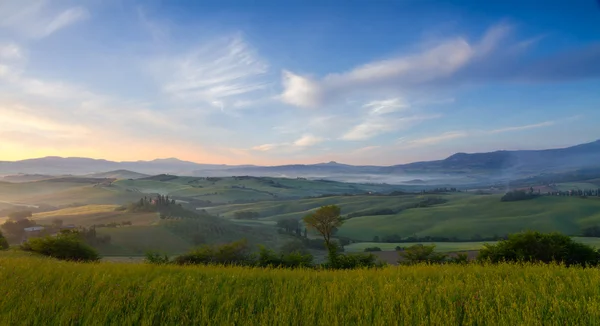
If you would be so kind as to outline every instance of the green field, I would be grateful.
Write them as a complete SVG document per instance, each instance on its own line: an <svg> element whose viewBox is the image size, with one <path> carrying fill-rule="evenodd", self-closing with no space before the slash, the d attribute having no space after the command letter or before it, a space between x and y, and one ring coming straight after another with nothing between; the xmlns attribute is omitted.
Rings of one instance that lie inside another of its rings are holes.
<svg viewBox="0 0 600 326"><path fill-rule="evenodd" d="M484 244L496 244L496 241L481 241L477 242L418 242L418 244L430 245L435 245L435 251L440 252L451 252L468 251L479 250L483 248ZM417 244L414 242L410 243L406 242L396 243L386 243L364 242L355 243L344 246L345 251L352 252L362 252L365 248L378 247L382 249L382 251L394 251L397 246L404 247L408 247ZM574 240L591 246L596 248L600 248L600 238L582 237L573 237Z"/></svg>
<svg viewBox="0 0 600 326"><path fill-rule="evenodd" d="M512 202L500 202L500 195L479 195L462 193L458 194L441 195L449 202L428 207L406 209L394 215L365 216L349 218L336 234L359 241L372 241L375 236L379 237L397 235L404 237L415 236L434 236L455 237L468 240L477 235L488 237L513 233L529 229L545 232L558 231L571 235L579 235L584 227L600 224L600 198L591 197L586 199L574 197L542 197L532 200ZM270 221L285 218L294 218L299 219L313 210L323 205L335 204L341 206L343 215L359 212L365 212L383 208L397 209L420 201L428 197L440 197L440 195L405 195L401 196L344 196L297 200L263 202L247 204L221 206L210 208L209 212L214 213L226 218L231 218L236 211L254 211L259 213L262 221Z"/></svg>
<svg viewBox="0 0 600 326"><path fill-rule="evenodd" d="M180 253L185 244L190 244L195 236L206 243L225 242L247 237L253 244L262 241L270 246L279 246L282 242L275 226L278 220L289 218L299 219L321 206L335 204L341 206L343 216L350 216L336 234L360 242L370 242L376 237L382 238L386 236L416 237L435 236L470 240L479 236L486 238L530 229L544 232L557 231L570 235L581 235L582 228L600 224L600 198L592 197L585 199L574 197L545 196L531 200L514 202L500 202L501 195L477 195L473 193L427 194L407 194L395 196L366 195L365 192L390 191L396 189L388 185L371 185L298 179L241 177L213 178L155 176L135 180L121 179L111 183L90 179L65 178L57 180L15 183L0 182L0 207L7 213L9 208L20 209L9 203L30 204L43 204L60 206L77 204L82 206L37 213L32 218L46 224L57 218L65 223L88 227L94 225L114 222L131 221L138 229L131 231L130 239L143 243L136 247L131 241L120 241L128 237L125 230L102 230L116 241L112 248L103 248L103 253L141 254L142 248L159 247L169 253ZM196 201L210 201L221 205L203 208L216 217L194 222L184 221L162 223L155 213L133 214L114 211L115 207L156 193L167 194L184 202L188 209L197 209ZM235 212L257 212L260 217L252 221L234 219ZM434 198L444 198L447 202L427 207L414 208L415 204ZM155 237L158 242L174 242L151 246L145 239ZM396 213L389 215L373 215L375 211L390 210ZM447 243L438 245L440 250L456 251ZM473 244L469 247L463 243L457 246L460 250L473 248ZM324 194L339 194L334 196L306 198ZM370 245L352 244L360 249ZM584 185L572 183L564 186L572 187ZM166 233L153 227L168 228ZM248 203L235 203L241 201L253 201Z"/></svg>
<svg viewBox="0 0 600 326"><path fill-rule="evenodd" d="M218 267L185 267L114 263L80 264L63 262L21 254L1 253L0 258L0 291L0 325L109 325L353 325L595 325L600 324L600 269L586 269L539 265L458 266L454 265L388 267L380 270L325 271Z"/></svg>

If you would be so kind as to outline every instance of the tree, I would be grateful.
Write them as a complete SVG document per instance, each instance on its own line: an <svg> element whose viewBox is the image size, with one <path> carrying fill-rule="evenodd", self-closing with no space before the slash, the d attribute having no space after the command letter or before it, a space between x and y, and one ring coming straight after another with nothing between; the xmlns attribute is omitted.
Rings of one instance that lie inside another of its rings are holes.
<svg viewBox="0 0 600 326"><path fill-rule="evenodd" d="M33 252L63 260L78 261L96 261L100 258L97 251L83 241L76 232L65 232L55 236L49 236L42 238L34 238L30 239L20 247L24 250Z"/></svg>
<svg viewBox="0 0 600 326"><path fill-rule="evenodd" d="M27 219L33 216L31 211L17 211L15 212L9 213L8 216L9 220L17 221L20 220Z"/></svg>
<svg viewBox="0 0 600 326"><path fill-rule="evenodd" d="M63 226L63 220L59 219L53 219L52 221L52 225L57 228L59 228Z"/></svg>
<svg viewBox="0 0 600 326"><path fill-rule="evenodd" d="M335 260L337 252L337 245L331 241L332 236L337 228L338 228L343 224L343 220L341 218L341 210L339 206L333 205L328 205L320 208L311 214L306 215L303 219L307 227L315 230L322 235L329 254L329 258L333 266L335 266Z"/></svg>
<svg viewBox="0 0 600 326"><path fill-rule="evenodd" d="M0 250L5 250L9 248L9 246L8 242L1 232L0 233Z"/></svg>
<svg viewBox="0 0 600 326"><path fill-rule="evenodd" d="M288 242L281 246L280 251L280 252L284 254L299 253L304 254L308 254L309 252L306 247L301 241L297 240L293 240Z"/></svg>
<svg viewBox="0 0 600 326"><path fill-rule="evenodd" d="M432 263L440 263L444 261L448 257L444 254L438 253L435 252L435 245L427 245L417 244L398 252L400 258L398 262L402 264Z"/></svg>
<svg viewBox="0 0 600 326"><path fill-rule="evenodd" d="M2 225L2 229L6 232L7 236L15 241L19 241L23 236L25 232L24 228L31 227L37 225L32 220L26 219L14 220L10 219Z"/></svg>
<svg viewBox="0 0 600 326"><path fill-rule="evenodd" d="M478 259L484 261L488 261L494 263L506 261L511 262L537 262L550 263L552 262L563 263L568 266L573 265L594 266L599 263L600 255L594 248L575 241L570 237L557 232L549 233L543 233L532 231L519 233L510 235L507 240L503 240L494 245L486 244L479 254Z"/></svg>

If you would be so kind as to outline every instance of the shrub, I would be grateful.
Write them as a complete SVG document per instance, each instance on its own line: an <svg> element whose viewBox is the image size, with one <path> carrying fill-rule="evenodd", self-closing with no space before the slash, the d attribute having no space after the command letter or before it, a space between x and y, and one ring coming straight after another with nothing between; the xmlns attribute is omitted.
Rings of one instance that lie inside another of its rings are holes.
<svg viewBox="0 0 600 326"><path fill-rule="evenodd" d="M383 250L379 247L375 246L376 247L368 247L364 249L364 252L374 252L381 251Z"/></svg>
<svg viewBox="0 0 600 326"><path fill-rule="evenodd" d="M41 238L33 238L24 243L21 247L23 250L33 252L63 260L74 261L97 261L100 257L96 250L87 244L75 233L62 233L56 236L49 236Z"/></svg>
<svg viewBox="0 0 600 326"><path fill-rule="evenodd" d="M414 264L423 263L440 263L444 261L448 257L444 254L438 253L435 252L435 245L426 245L419 244L408 247L403 251L398 252L400 258L398 263L410 265Z"/></svg>
<svg viewBox="0 0 600 326"><path fill-rule="evenodd" d="M145 254L145 262L151 264L161 265L170 263L170 259L169 258L166 254L162 254L162 255L159 253L154 251L150 251Z"/></svg>
<svg viewBox="0 0 600 326"><path fill-rule="evenodd" d="M576 242L568 236L556 232L550 233L543 233L530 231L509 235L508 239L500 242L494 245L486 244L480 252L478 256L478 260L496 263L505 261L512 262L537 262L550 263L552 262L563 263L568 266L573 265L590 266L594 266L598 264L600 257L599 253L593 248L584 244Z"/></svg>
<svg viewBox="0 0 600 326"><path fill-rule="evenodd" d="M8 242L1 232L0 233L0 250L5 250L9 248L9 246Z"/></svg>
<svg viewBox="0 0 600 326"><path fill-rule="evenodd" d="M452 257L448 258L447 262L449 263L458 264L465 264L469 263L468 255L464 253L459 253L454 257Z"/></svg>
<svg viewBox="0 0 600 326"><path fill-rule="evenodd" d="M297 240L293 240L286 243L280 248L280 252L284 254L299 253L304 254L308 254L309 252L308 250L302 241ZM322 245L322 241L320 241L321 243Z"/></svg>
<svg viewBox="0 0 600 326"><path fill-rule="evenodd" d="M256 264L257 266L262 267L284 267L288 268L309 267L313 266L313 256L310 254L305 254L298 252L294 252L286 254L284 253L276 254L274 251L263 246L261 246L259 250L258 258Z"/></svg>
<svg viewBox="0 0 600 326"><path fill-rule="evenodd" d="M214 245L212 246L206 245L193 250L188 253L175 258L174 262L181 265L190 264L211 264L234 265L252 265L252 258L250 254L248 245L246 240L244 239L234 242L221 245Z"/></svg>
<svg viewBox="0 0 600 326"><path fill-rule="evenodd" d="M342 269L370 268L384 267L385 263L377 260L377 256L370 254L352 253L354 254L337 254L335 262L335 265L332 266L330 262L329 262L323 266L327 268Z"/></svg>
<svg viewBox="0 0 600 326"><path fill-rule="evenodd" d="M506 193L501 199L501 201L504 202L516 201L533 199L539 196L538 194L535 194L531 192L529 193L526 192L521 190L516 190Z"/></svg>

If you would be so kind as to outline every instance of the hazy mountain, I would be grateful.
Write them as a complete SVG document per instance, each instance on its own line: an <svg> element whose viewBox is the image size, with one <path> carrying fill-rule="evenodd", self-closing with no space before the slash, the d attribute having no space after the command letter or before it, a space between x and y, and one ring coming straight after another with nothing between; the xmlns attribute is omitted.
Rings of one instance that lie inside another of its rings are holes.
<svg viewBox="0 0 600 326"><path fill-rule="evenodd" d="M0 175L22 174L108 176L121 175L128 178L142 177L148 174L152 175L164 173L182 175L209 176L221 176L242 175L325 178L368 181L381 182L405 182L411 180L426 182L430 179L456 180L457 176L462 176L473 182L494 178L520 178L543 173L560 172L584 168L600 166L600 140L593 142L565 148L540 150L500 151L484 153L457 153L443 160L431 161L389 166L356 166L332 162L307 165L296 164L277 166L263 166L245 165L235 166L212 164L200 164L173 158L144 161L116 162L98 159L49 157L11 162L0 162ZM394 178L404 176L402 180Z"/></svg>
<svg viewBox="0 0 600 326"><path fill-rule="evenodd" d="M85 177L91 178L110 179L138 179L150 176L149 175L127 170L117 170L113 171L103 172L98 173L94 173L85 175Z"/></svg>

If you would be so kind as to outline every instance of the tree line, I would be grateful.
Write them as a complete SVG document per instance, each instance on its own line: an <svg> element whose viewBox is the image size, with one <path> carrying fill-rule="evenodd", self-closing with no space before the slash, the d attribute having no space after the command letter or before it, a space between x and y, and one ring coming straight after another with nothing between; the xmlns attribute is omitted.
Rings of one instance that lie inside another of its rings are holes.
<svg viewBox="0 0 600 326"><path fill-rule="evenodd" d="M525 200L533 199L544 195L549 196L574 197L579 197L583 198L588 197L600 197L600 188L596 189L576 189L565 191L549 191L544 193L543 194L539 188L536 192L531 186L528 190L515 190L507 192L502 198L501 196L501 201L505 202Z"/></svg>

